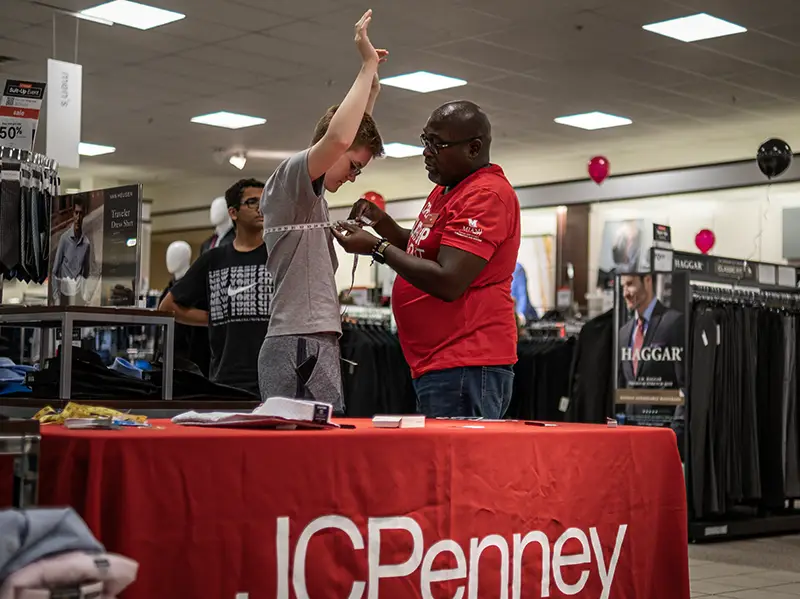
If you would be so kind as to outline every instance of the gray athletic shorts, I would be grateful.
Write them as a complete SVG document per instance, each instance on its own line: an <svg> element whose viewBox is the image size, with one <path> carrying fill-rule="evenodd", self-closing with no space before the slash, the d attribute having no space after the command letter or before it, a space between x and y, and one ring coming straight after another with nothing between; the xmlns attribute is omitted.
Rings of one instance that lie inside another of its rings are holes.
<svg viewBox="0 0 800 599"><path fill-rule="evenodd" d="M334 413L343 414L345 409L342 386L339 340L335 334L314 334L316 335L267 337L261 347L258 362L258 374L260 393L263 401L270 397L280 397L324 401L332 404Z"/></svg>

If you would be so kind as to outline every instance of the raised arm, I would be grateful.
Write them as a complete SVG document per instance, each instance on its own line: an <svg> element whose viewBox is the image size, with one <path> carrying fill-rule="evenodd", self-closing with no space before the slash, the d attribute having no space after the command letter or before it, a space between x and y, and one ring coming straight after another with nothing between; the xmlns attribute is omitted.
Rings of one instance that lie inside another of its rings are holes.
<svg viewBox="0 0 800 599"><path fill-rule="evenodd" d="M352 86L333 116L327 131L323 137L313 145L308 154L308 170L312 182L325 174L352 145L363 117L367 109L374 80L377 75L378 65L385 60L388 54L387 50L376 50L370 41L367 32L373 11L368 10L355 25L355 42L362 59L362 66Z"/></svg>
<svg viewBox="0 0 800 599"><path fill-rule="evenodd" d="M379 78L377 70L372 81L370 93L365 112L371 116L373 115L375 105L381 88Z"/></svg>

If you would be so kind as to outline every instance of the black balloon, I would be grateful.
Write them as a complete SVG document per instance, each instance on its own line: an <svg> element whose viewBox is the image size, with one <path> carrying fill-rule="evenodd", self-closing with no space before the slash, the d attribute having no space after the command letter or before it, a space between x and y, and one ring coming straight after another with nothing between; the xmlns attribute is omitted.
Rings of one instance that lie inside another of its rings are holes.
<svg viewBox="0 0 800 599"><path fill-rule="evenodd" d="M775 138L765 141L759 148L756 159L760 170L769 180L779 176L785 172L791 164L793 156L791 148L784 140Z"/></svg>

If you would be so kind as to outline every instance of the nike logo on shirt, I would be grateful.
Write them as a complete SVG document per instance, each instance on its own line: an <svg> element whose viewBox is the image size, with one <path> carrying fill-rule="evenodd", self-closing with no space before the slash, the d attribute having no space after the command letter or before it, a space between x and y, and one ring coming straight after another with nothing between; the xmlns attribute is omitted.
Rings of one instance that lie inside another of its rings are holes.
<svg viewBox="0 0 800 599"><path fill-rule="evenodd" d="M239 288L228 287L227 291L228 297L232 297L250 289L256 287L258 283L255 283Z"/></svg>

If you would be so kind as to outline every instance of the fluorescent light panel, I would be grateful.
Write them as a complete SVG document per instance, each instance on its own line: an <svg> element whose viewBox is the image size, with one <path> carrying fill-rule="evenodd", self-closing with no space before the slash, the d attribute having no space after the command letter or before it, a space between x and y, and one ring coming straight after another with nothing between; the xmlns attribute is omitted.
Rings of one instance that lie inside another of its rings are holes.
<svg viewBox="0 0 800 599"><path fill-rule="evenodd" d="M627 118L600 112L592 112L588 113L560 117L554 119L556 123L588 130L595 130L628 125L632 124L632 120Z"/></svg>
<svg viewBox="0 0 800 599"><path fill-rule="evenodd" d="M113 153L116 151L116 147L83 142L79 142L79 154L83 156L98 156Z"/></svg>
<svg viewBox="0 0 800 599"><path fill-rule="evenodd" d="M392 158L405 158L422 155L424 148L420 146L411 145L398 142L392 142L384 145L385 156Z"/></svg>
<svg viewBox="0 0 800 599"><path fill-rule="evenodd" d="M142 30L146 30L180 20L186 17L183 14L154 7L127 0L114 0L79 12L87 17L106 20L118 24Z"/></svg>
<svg viewBox="0 0 800 599"><path fill-rule="evenodd" d="M705 13L692 15L642 26L645 30L685 42L692 42L737 34L746 33L747 29L738 25L712 16Z"/></svg>
<svg viewBox="0 0 800 599"><path fill-rule="evenodd" d="M247 149L247 157L250 158L264 160L283 160L289 158L300 151L284 151L262 150Z"/></svg>
<svg viewBox="0 0 800 599"><path fill-rule="evenodd" d="M222 111L218 112L192 117L190 122L231 129L237 129L265 124L267 119Z"/></svg>
<svg viewBox="0 0 800 599"><path fill-rule="evenodd" d="M455 78L423 71L419 71L392 77L381 79L381 84L393 87L404 89L421 93L428 93L467 85L467 81Z"/></svg>

